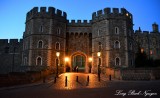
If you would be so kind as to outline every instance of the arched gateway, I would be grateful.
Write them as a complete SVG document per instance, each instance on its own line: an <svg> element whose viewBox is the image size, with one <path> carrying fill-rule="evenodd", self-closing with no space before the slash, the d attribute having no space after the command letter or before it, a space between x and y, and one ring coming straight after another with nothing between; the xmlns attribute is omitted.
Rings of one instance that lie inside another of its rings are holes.
<svg viewBox="0 0 160 98"><path fill-rule="evenodd" d="M86 66L87 56L82 52L76 52L72 54L71 57L71 65L72 71L76 71L76 67L78 66L78 72L85 72L86 70Z"/></svg>

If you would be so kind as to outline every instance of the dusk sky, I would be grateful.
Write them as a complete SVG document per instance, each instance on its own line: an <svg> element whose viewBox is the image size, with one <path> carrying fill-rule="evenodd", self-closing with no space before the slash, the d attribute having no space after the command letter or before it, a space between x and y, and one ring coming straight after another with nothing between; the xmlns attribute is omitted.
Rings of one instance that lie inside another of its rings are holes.
<svg viewBox="0 0 160 98"><path fill-rule="evenodd" d="M71 20L72 19L79 20L77 19L86 20L91 20L92 14L94 12L103 9L107 7L114 8L121 8L123 7L127 9L133 16L134 30L137 30L139 26L141 27L142 31L152 31L152 25L155 21L159 26L160 24L160 0L0 0L0 39L5 39L18 38L18 39L22 38L23 34L25 30L25 25L26 13L36 6L39 7L47 7L52 6L63 11L67 12L67 19Z"/></svg>

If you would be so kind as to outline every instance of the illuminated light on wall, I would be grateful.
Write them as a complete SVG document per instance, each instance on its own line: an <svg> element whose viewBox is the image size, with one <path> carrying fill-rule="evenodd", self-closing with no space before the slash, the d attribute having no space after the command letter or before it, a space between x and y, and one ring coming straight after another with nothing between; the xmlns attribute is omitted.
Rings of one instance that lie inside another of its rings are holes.
<svg viewBox="0 0 160 98"><path fill-rule="evenodd" d="M145 52L144 51L143 47L142 49L141 47L141 53Z"/></svg>
<svg viewBox="0 0 160 98"><path fill-rule="evenodd" d="M126 13L126 16L128 16L128 13Z"/></svg>
<svg viewBox="0 0 160 98"><path fill-rule="evenodd" d="M89 60L89 62L92 62L92 57L90 57Z"/></svg>
<svg viewBox="0 0 160 98"><path fill-rule="evenodd" d="M67 58L66 56L64 60L66 61L64 62L66 62L70 61L69 60L68 56Z"/></svg>

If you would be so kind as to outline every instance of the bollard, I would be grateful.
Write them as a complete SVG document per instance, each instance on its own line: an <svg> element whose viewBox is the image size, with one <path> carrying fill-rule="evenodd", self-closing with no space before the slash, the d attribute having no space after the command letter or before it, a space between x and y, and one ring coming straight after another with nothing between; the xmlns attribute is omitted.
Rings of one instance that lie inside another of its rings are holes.
<svg viewBox="0 0 160 98"><path fill-rule="evenodd" d="M109 75L109 79L111 82L111 75Z"/></svg>
<svg viewBox="0 0 160 98"><path fill-rule="evenodd" d="M65 78L65 87L67 87L67 75Z"/></svg>
<svg viewBox="0 0 160 98"><path fill-rule="evenodd" d="M76 82L78 82L78 76L76 76Z"/></svg>
<svg viewBox="0 0 160 98"><path fill-rule="evenodd" d="M86 86L90 85L89 84L89 76L87 76L87 79Z"/></svg>
<svg viewBox="0 0 160 98"><path fill-rule="evenodd" d="M87 82L89 82L89 75L87 78Z"/></svg>
<svg viewBox="0 0 160 98"><path fill-rule="evenodd" d="M98 73L98 80L100 83L100 73Z"/></svg>
<svg viewBox="0 0 160 98"><path fill-rule="evenodd" d="M100 81L100 76L98 79L99 83Z"/></svg>
<svg viewBox="0 0 160 98"><path fill-rule="evenodd" d="M54 79L54 83L56 83L56 76Z"/></svg>

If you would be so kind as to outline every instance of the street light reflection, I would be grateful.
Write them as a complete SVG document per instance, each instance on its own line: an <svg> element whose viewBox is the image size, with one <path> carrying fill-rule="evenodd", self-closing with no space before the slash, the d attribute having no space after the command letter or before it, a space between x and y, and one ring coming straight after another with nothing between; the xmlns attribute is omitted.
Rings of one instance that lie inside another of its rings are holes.
<svg viewBox="0 0 160 98"><path fill-rule="evenodd" d="M64 90L72 90L76 89L89 88L97 88L106 87L107 85L108 84L104 81L99 82L97 78L97 75L96 74L92 74L78 73L64 73L63 75L62 73L58 80L60 82L57 82L54 86L54 88ZM76 81L76 77L78 76L78 81ZM66 80L66 76L67 78L67 83ZM89 75L89 80L88 78Z"/></svg>

